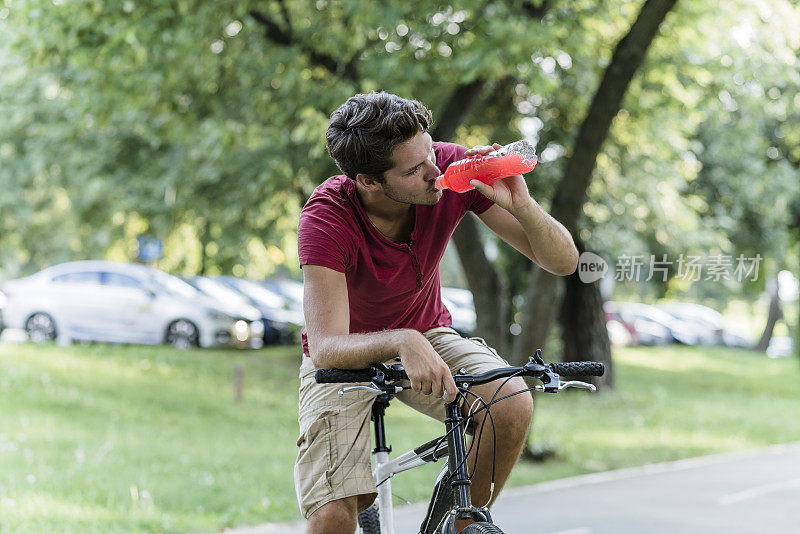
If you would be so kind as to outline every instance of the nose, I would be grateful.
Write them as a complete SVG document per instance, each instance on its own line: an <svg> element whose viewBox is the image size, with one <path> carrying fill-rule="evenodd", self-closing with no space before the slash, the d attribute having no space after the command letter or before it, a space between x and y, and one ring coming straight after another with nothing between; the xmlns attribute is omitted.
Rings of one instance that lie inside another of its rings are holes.
<svg viewBox="0 0 800 534"><path fill-rule="evenodd" d="M434 163L429 160L426 165L425 180L430 181L435 180L440 174L438 167Z"/></svg>

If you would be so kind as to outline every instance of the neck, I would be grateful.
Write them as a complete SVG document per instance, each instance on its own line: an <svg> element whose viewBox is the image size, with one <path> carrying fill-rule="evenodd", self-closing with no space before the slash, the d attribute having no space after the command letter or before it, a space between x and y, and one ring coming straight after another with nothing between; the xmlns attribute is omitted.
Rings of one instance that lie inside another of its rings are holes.
<svg viewBox="0 0 800 534"><path fill-rule="evenodd" d="M372 193L361 187L357 187L358 197L367 216L375 228L385 237L393 242L402 243L406 242L410 239L413 229L415 212L414 205L395 201L385 196L382 192Z"/></svg>
<svg viewBox="0 0 800 534"><path fill-rule="evenodd" d="M389 198L381 192L372 192L365 189L359 184L357 184L357 191L358 197L366 213L372 220L377 219L389 222L400 222L406 219L413 211L413 205L405 203L398 202Z"/></svg>

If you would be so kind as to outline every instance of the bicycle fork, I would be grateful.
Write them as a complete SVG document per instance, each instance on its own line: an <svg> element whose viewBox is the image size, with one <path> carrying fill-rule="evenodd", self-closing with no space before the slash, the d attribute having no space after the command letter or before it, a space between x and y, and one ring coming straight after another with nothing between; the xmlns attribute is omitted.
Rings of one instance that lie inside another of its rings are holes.
<svg viewBox="0 0 800 534"><path fill-rule="evenodd" d="M442 530L444 534L455 533L455 519L472 519L478 521L491 521L491 516L486 508L478 509L472 505L470 491L471 480L468 473L466 448L462 426L466 424L465 420L460 414L458 402L446 404L447 416L445 421L449 450L448 464L453 492L455 506L446 520Z"/></svg>

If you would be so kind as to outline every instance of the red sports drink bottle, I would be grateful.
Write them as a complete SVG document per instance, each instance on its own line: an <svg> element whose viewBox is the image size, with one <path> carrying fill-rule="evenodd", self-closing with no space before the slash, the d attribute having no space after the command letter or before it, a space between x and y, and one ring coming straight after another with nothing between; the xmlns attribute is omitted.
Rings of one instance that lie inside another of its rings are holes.
<svg viewBox="0 0 800 534"><path fill-rule="evenodd" d="M447 168L444 174L436 179L435 188L440 189L450 189L456 192L461 193L474 189L470 181L476 178L487 185L506 177L530 172L536 166L538 159L533 145L524 140L520 140L482 156L475 156L463 159L453 163Z"/></svg>

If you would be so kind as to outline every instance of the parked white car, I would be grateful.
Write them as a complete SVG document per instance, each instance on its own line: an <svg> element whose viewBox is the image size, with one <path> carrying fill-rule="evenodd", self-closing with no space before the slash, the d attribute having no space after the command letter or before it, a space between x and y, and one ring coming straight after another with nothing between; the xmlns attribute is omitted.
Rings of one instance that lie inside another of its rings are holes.
<svg viewBox="0 0 800 534"><path fill-rule="evenodd" d="M474 305L473 294L469 290L457 288L443 287L441 289L442 302L450 313L452 318L452 328L466 337L475 335L476 325L476 313Z"/></svg>
<svg viewBox="0 0 800 534"><path fill-rule="evenodd" d="M5 307L6 302L6 298L4 294L0 291L0 335L5 327L3 319L3 311Z"/></svg>
<svg viewBox="0 0 800 534"><path fill-rule="evenodd" d="M181 348L199 345L203 347L235 345L248 347L252 339L264 334L259 312L250 306L231 306L205 295L178 278L148 266L104 261L80 261L56 265L25 278L6 282L3 287L7 300L4 312L5 327L26 330L32 342L43 342L58 339L61 343L79 340L150 344L168 343Z"/></svg>

